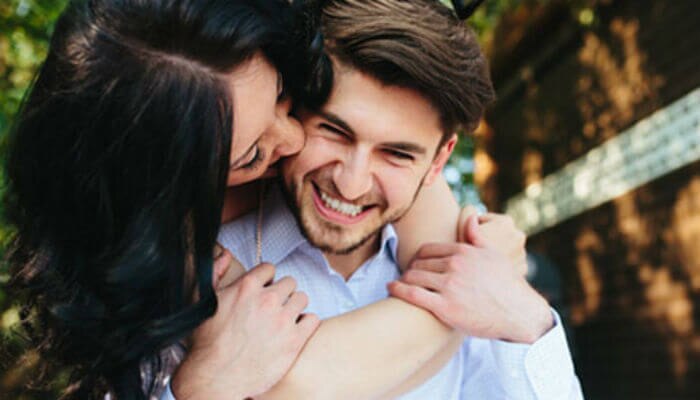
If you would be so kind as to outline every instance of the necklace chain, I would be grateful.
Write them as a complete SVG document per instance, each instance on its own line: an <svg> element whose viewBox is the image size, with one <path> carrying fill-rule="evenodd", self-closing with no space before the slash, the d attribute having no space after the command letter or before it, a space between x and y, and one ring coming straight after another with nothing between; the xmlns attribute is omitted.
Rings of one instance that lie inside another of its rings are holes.
<svg viewBox="0 0 700 400"><path fill-rule="evenodd" d="M261 184L257 216L256 231L256 252L255 265L258 265L262 263L262 229L264 209L264 205L265 193L266 185L264 181Z"/></svg>

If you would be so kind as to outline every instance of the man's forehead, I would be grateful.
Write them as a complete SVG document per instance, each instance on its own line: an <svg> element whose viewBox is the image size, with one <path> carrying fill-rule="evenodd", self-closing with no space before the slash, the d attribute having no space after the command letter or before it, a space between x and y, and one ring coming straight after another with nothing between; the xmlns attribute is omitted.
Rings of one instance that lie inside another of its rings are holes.
<svg viewBox="0 0 700 400"><path fill-rule="evenodd" d="M391 85L387 85L368 74L355 70L346 70L335 77L335 85L328 102L317 111L318 114L346 130L358 135L373 134L383 141L402 141L425 144L439 141L442 136L442 128L439 116L430 102L413 89Z"/></svg>

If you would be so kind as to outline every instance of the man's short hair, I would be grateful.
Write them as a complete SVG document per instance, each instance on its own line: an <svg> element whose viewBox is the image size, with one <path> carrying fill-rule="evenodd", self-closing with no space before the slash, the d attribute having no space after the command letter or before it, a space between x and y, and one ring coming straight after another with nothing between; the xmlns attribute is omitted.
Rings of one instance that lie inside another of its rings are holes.
<svg viewBox="0 0 700 400"><path fill-rule="evenodd" d="M470 133L476 128L487 104L495 98L486 60L478 45L475 33L449 9L437 0L327 0L321 2L321 23L327 53L345 66L349 66L373 77L386 84L413 89L426 98L439 113L444 143L460 126Z"/></svg>

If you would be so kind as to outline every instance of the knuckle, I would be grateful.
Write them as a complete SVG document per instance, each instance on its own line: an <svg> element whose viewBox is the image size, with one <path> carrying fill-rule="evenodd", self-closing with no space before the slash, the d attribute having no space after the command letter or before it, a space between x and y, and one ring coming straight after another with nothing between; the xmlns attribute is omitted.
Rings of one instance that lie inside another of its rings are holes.
<svg viewBox="0 0 700 400"><path fill-rule="evenodd" d="M416 254L416 258L423 258L427 254L429 250L429 245L427 244L423 244L418 250Z"/></svg>
<svg viewBox="0 0 700 400"><path fill-rule="evenodd" d="M256 283L254 277L249 274L244 275L240 280L240 284L239 285L241 294L245 294L249 293L255 289Z"/></svg>
<svg viewBox="0 0 700 400"><path fill-rule="evenodd" d="M409 282L415 281L417 277L417 270L413 269L410 269L403 274L404 279Z"/></svg>
<svg viewBox="0 0 700 400"><path fill-rule="evenodd" d="M419 296L419 292L417 288L412 286L411 287L407 287L405 290L405 294L408 299L412 301L418 300Z"/></svg>
<svg viewBox="0 0 700 400"><path fill-rule="evenodd" d="M287 276L283 278L277 283L289 288L290 291L294 291L296 289L297 283L295 279L289 276Z"/></svg>
<svg viewBox="0 0 700 400"><path fill-rule="evenodd" d="M457 290L460 285L459 280L458 278L453 275L451 275L446 278L445 283L445 287L448 292Z"/></svg>
<svg viewBox="0 0 700 400"><path fill-rule="evenodd" d="M261 263L260 266L260 268L264 271L265 275L269 275L273 277L274 277L276 269L275 266L269 263Z"/></svg>
<svg viewBox="0 0 700 400"><path fill-rule="evenodd" d="M469 254L469 247L465 244L461 243L457 245L457 249L456 254L460 255L465 256Z"/></svg>
<svg viewBox="0 0 700 400"><path fill-rule="evenodd" d="M308 305L309 301L308 295L306 293L302 292L296 292L294 295L302 308L304 308Z"/></svg>
<svg viewBox="0 0 700 400"><path fill-rule="evenodd" d="M447 262L448 271L451 271L456 272L462 269L462 262L463 258L459 256L450 256Z"/></svg>
<svg viewBox="0 0 700 400"><path fill-rule="evenodd" d="M280 302L278 294L271 291L263 293L260 297L260 301L261 307L269 310L275 308Z"/></svg>

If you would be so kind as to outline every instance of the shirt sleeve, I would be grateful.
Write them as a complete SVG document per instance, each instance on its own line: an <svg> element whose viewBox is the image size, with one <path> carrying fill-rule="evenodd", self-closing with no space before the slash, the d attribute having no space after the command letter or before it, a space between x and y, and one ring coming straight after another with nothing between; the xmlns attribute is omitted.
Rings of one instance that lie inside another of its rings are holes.
<svg viewBox="0 0 700 400"><path fill-rule="evenodd" d="M556 325L536 342L531 345L505 342L504 341L475 339L468 347L463 382L463 398L535 400L583 400L583 395L574 368L563 327L559 315L552 309Z"/></svg>
<svg viewBox="0 0 700 400"><path fill-rule="evenodd" d="M165 389L161 395L159 399L160 400L176 400L172 392L170 383L169 381Z"/></svg>

